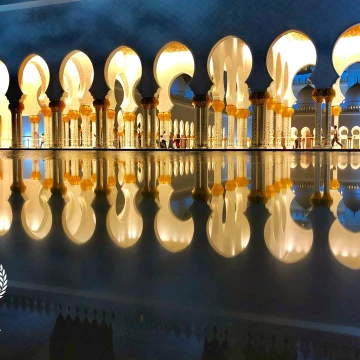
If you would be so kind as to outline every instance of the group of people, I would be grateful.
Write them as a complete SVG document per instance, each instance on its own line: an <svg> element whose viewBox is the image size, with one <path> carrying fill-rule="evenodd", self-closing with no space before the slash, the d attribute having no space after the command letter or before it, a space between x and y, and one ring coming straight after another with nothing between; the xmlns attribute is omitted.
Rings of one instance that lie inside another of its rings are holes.
<svg viewBox="0 0 360 360"><path fill-rule="evenodd" d="M167 136L166 131L163 131L163 134L161 135L160 144L160 148L165 148L174 149L174 143L176 148L180 148L181 143L180 145L181 138L179 133L177 134L175 138L174 137L174 133L172 132L170 132L169 141Z"/></svg>

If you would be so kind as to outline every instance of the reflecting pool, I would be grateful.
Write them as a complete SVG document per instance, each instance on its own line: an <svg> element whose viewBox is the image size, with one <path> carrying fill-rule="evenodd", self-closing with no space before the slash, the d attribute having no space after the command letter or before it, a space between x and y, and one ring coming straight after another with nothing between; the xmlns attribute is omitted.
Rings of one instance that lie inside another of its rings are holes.
<svg viewBox="0 0 360 360"><path fill-rule="evenodd" d="M0 167L0 259L8 278L8 287L0 303L0 343L1 359L197 359L359 359L360 347L360 154L327 152L179 152L1 151Z"/></svg>

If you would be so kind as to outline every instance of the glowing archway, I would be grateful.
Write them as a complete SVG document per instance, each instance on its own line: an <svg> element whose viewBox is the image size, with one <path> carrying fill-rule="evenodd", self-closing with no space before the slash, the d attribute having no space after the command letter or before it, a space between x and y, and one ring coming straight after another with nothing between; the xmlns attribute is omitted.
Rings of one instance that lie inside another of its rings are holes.
<svg viewBox="0 0 360 360"><path fill-rule="evenodd" d="M6 96L7 91L9 87L10 79L9 73L7 68L5 64L0 60L0 77L1 81L0 86L0 116L1 120L0 127L0 142L1 140L0 146L4 148L11 146L12 130L11 121L11 117L10 113L8 109L9 102Z"/></svg>

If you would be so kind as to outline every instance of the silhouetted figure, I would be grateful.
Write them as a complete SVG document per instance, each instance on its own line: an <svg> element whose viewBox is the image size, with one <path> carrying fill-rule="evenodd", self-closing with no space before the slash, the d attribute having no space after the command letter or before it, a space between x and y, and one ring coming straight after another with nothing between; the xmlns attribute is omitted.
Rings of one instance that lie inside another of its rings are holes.
<svg viewBox="0 0 360 360"><path fill-rule="evenodd" d="M335 142L342 147L341 148L344 146L338 141L338 132L337 127L338 126L334 125L334 130L332 142L332 147L333 147Z"/></svg>

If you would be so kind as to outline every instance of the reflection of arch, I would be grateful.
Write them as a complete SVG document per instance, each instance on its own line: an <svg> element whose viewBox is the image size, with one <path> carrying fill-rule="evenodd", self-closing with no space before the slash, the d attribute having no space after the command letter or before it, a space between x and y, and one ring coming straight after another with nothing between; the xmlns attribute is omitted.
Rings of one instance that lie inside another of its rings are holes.
<svg viewBox="0 0 360 360"><path fill-rule="evenodd" d="M350 66L355 63L360 61L360 24L356 24L350 28L345 31L338 39L335 44L333 49L332 56L333 65L339 77L333 86L336 91L336 97L332 100L333 105L338 105L344 100L344 96L342 92L341 93L340 82L342 73Z"/></svg>
<svg viewBox="0 0 360 360"><path fill-rule="evenodd" d="M207 234L209 242L216 252L225 257L231 258L236 256L242 252L248 245L250 237L250 228L248 220L244 213L247 207L247 199L249 192L248 187L238 187L234 190L227 190L224 199L222 195L218 196L212 196L211 204L212 212L207 223ZM226 215L225 223L223 223L223 209L224 201L225 199Z"/></svg>
<svg viewBox="0 0 360 360"><path fill-rule="evenodd" d="M43 188L39 180L24 180L26 187L26 191L24 194L25 201L22 208L21 215L22 226L28 235L35 240L41 240L45 238L51 230L52 222L52 213L48 201L51 196L50 190Z"/></svg>
<svg viewBox="0 0 360 360"><path fill-rule="evenodd" d="M276 96L276 101L279 103L284 103L285 107L292 107L296 99L292 90L292 83L295 76L299 71L300 69L309 64L315 65L317 56L315 47L311 40L304 34L295 30L289 30L275 39L268 52L266 61L269 74L275 82ZM273 59L277 59L275 65Z"/></svg>
<svg viewBox="0 0 360 360"><path fill-rule="evenodd" d="M25 108L22 115L36 115L39 113L41 106L47 105L48 101L45 93L50 81L50 72L45 60L38 55L32 54L27 57L22 63L19 70L18 77L20 88L23 94L22 100Z"/></svg>
<svg viewBox="0 0 360 360"><path fill-rule="evenodd" d="M142 233L143 227L143 220L136 207L135 198L138 191L138 185L134 182L129 183L125 182L121 189L124 195L125 200L125 204L120 214L117 214L116 209L116 197L110 200L110 208L107 215L106 222L107 230L110 237L114 243L123 248L127 248L132 246L137 243ZM111 192L115 194L115 191Z"/></svg>
<svg viewBox="0 0 360 360"><path fill-rule="evenodd" d="M117 79L122 86L124 93L123 100L119 107L125 112L134 112L138 108L135 98L135 90L142 74L142 67L140 59L136 52L130 48L125 46L120 46L111 53L106 62L105 69L105 79L107 84L110 89L107 98L110 102L110 108L115 109L116 102L114 90L115 90L115 82Z"/></svg>
<svg viewBox="0 0 360 360"><path fill-rule="evenodd" d="M194 58L190 50L184 45L178 42L174 41L164 46L159 52L156 57L154 65L154 75L159 88L158 92L159 96L159 103L158 108L160 112L170 112L173 106L170 95L170 89L173 82L177 77L183 74L187 74L188 76L193 77L195 68Z"/></svg>
<svg viewBox="0 0 360 360"><path fill-rule="evenodd" d="M64 231L70 240L78 244L84 244L89 240L95 231L96 221L95 214L91 204L95 196L92 190L82 190L80 184L72 185L67 185L68 191L64 198L66 203L62 215L62 223Z"/></svg>
<svg viewBox="0 0 360 360"><path fill-rule="evenodd" d="M299 261L307 255L311 248L313 240L312 230L305 229L296 224L291 215L290 208L291 203L295 197L291 189L286 189L281 192L276 194L267 204L267 206L271 215L266 223L264 233L265 242L272 255L279 260L285 263L294 263Z"/></svg>
<svg viewBox="0 0 360 360"><path fill-rule="evenodd" d="M12 159L0 159L0 220L0 236L5 235L9 230L12 223L12 219L13 215L11 206L8 200L11 194L10 187L12 183L13 172L12 165Z"/></svg>
<svg viewBox="0 0 360 360"><path fill-rule="evenodd" d="M184 221L177 218L172 211L170 206L171 196L174 190L170 184L161 184L158 186L159 196L159 202L160 208L155 218L155 233L158 240L163 247L171 252L178 252L184 250L191 243L194 233L194 222L192 218Z"/></svg>

